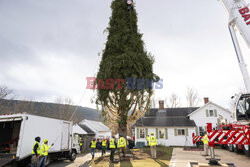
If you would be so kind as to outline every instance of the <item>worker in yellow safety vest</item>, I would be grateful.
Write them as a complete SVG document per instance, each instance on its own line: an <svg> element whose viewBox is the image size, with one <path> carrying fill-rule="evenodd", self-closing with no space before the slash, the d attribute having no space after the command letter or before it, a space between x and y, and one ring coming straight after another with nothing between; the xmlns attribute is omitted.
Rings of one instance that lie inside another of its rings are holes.
<svg viewBox="0 0 250 167"><path fill-rule="evenodd" d="M52 147L54 145L52 142L52 145L48 146L48 139L44 139L44 143L41 147L40 152L40 158L39 167L45 167L46 165L46 159L48 155L48 149Z"/></svg>
<svg viewBox="0 0 250 167"><path fill-rule="evenodd" d="M125 158L126 146L126 139L121 135L119 135L118 143L119 153L119 157L121 161L121 153L123 153L123 157Z"/></svg>
<svg viewBox="0 0 250 167"><path fill-rule="evenodd" d="M39 162L40 150L40 142L41 138L40 137L36 137L35 139L35 143L33 144L32 151L31 166L32 167L38 167Z"/></svg>
<svg viewBox="0 0 250 167"><path fill-rule="evenodd" d="M205 134L203 138L201 140L203 141L204 147L204 153L201 155L206 156L208 156L208 139L207 132L205 132Z"/></svg>
<svg viewBox="0 0 250 167"><path fill-rule="evenodd" d="M110 139L109 143L109 147L111 151L110 156L110 160L113 164L114 160L114 156L116 147L115 136L114 136Z"/></svg>
<svg viewBox="0 0 250 167"><path fill-rule="evenodd" d="M106 154L107 142L108 141L104 138L102 141L102 155Z"/></svg>
<svg viewBox="0 0 250 167"><path fill-rule="evenodd" d="M148 147L149 145L149 143L150 137L148 133L146 138L147 142Z"/></svg>
<svg viewBox="0 0 250 167"><path fill-rule="evenodd" d="M150 139L149 140L149 144L151 152L151 158L156 158L156 152L157 140L155 136L154 137L154 133L151 133Z"/></svg>
<svg viewBox="0 0 250 167"><path fill-rule="evenodd" d="M97 143L95 138L94 137L90 143L90 152L92 156L92 159L94 159L95 152L96 146Z"/></svg>

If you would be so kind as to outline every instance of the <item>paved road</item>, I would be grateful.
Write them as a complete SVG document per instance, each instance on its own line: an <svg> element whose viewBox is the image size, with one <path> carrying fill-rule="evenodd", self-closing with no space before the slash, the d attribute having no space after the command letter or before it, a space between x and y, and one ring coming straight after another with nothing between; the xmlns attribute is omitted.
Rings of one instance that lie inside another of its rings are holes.
<svg viewBox="0 0 250 167"><path fill-rule="evenodd" d="M74 162L72 162L69 160L64 160L50 162L52 163L48 166L50 167L87 167L88 162L90 161L92 157L91 156L90 154L85 154L83 155L79 155ZM100 157L101 155L101 153L96 153L95 157Z"/></svg>
<svg viewBox="0 0 250 167"><path fill-rule="evenodd" d="M195 162L204 163L208 163L208 161L204 159L210 157L205 157L201 155L201 151L184 151L183 148L174 148L171 161L170 162L170 167L188 167L189 162ZM216 149L215 152L216 158L217 158L221 159L220 163L235 163L233 164L237 167L249 167L250 162L250 158L246 156L243 154L239 154L222 149Z"/></svg>

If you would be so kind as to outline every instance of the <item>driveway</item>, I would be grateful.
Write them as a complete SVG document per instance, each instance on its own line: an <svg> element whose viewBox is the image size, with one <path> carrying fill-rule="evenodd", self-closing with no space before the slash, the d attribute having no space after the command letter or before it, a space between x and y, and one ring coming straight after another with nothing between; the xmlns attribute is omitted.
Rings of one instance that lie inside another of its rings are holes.
<svg viewBox="0 0 250 167"><path fill-rule="evenodd" d="M52 163L48 166L51 167L88 167L88 163L92 158L92 157L89 152L88 154L77 155L79 156L74 160L76 161L72 162L69 160L61 160L50 162ZM101 155L101 153L97 153L96 152L95 157L100 157Z"/></svg>
<svg viewBox="0 0 250 167"><path fill-rule="evenodd" d="M201 155L203 153L200 151L184 151L183 148L174 148L172 156L170 163L170 167L189 167L189 162L196 162L203 163L207 163L209 162L205 159L210 157L205 157ZM239 154L222 149L215 149L215 152L216 158L222 159L218 162L223 163L235 163L233 164L237 167L249 167L250 162L250 158L246 156L243 154Z"/></svg>

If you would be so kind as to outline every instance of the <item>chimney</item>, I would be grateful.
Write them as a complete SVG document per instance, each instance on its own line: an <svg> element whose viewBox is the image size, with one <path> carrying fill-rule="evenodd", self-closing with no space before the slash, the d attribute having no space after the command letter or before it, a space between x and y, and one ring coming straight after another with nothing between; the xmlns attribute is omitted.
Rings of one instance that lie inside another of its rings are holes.
<svg viewBox="0 0 250 167"><path fill-rule="evenodd" d="M164 110L164 101L163 100L159 100L159 110Z"/></svg>
<svg viewBox="0 0 250 167"><path fill-rule="evenodd" d="M204 102L206 105L209 101L209 98L208 97L204 97Z"/></svg>

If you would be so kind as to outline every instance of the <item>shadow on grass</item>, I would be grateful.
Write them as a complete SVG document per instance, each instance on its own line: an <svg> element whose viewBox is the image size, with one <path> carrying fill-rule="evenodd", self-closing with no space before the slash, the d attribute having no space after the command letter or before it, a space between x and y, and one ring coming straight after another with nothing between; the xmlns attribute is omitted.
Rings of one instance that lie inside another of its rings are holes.
<svg viewBox="0 0 250 167"><path fill-rule="evenodd" d="M154 159L155 162L157 163L162 167L167 167L169 166L158 159Z"/></svg>

